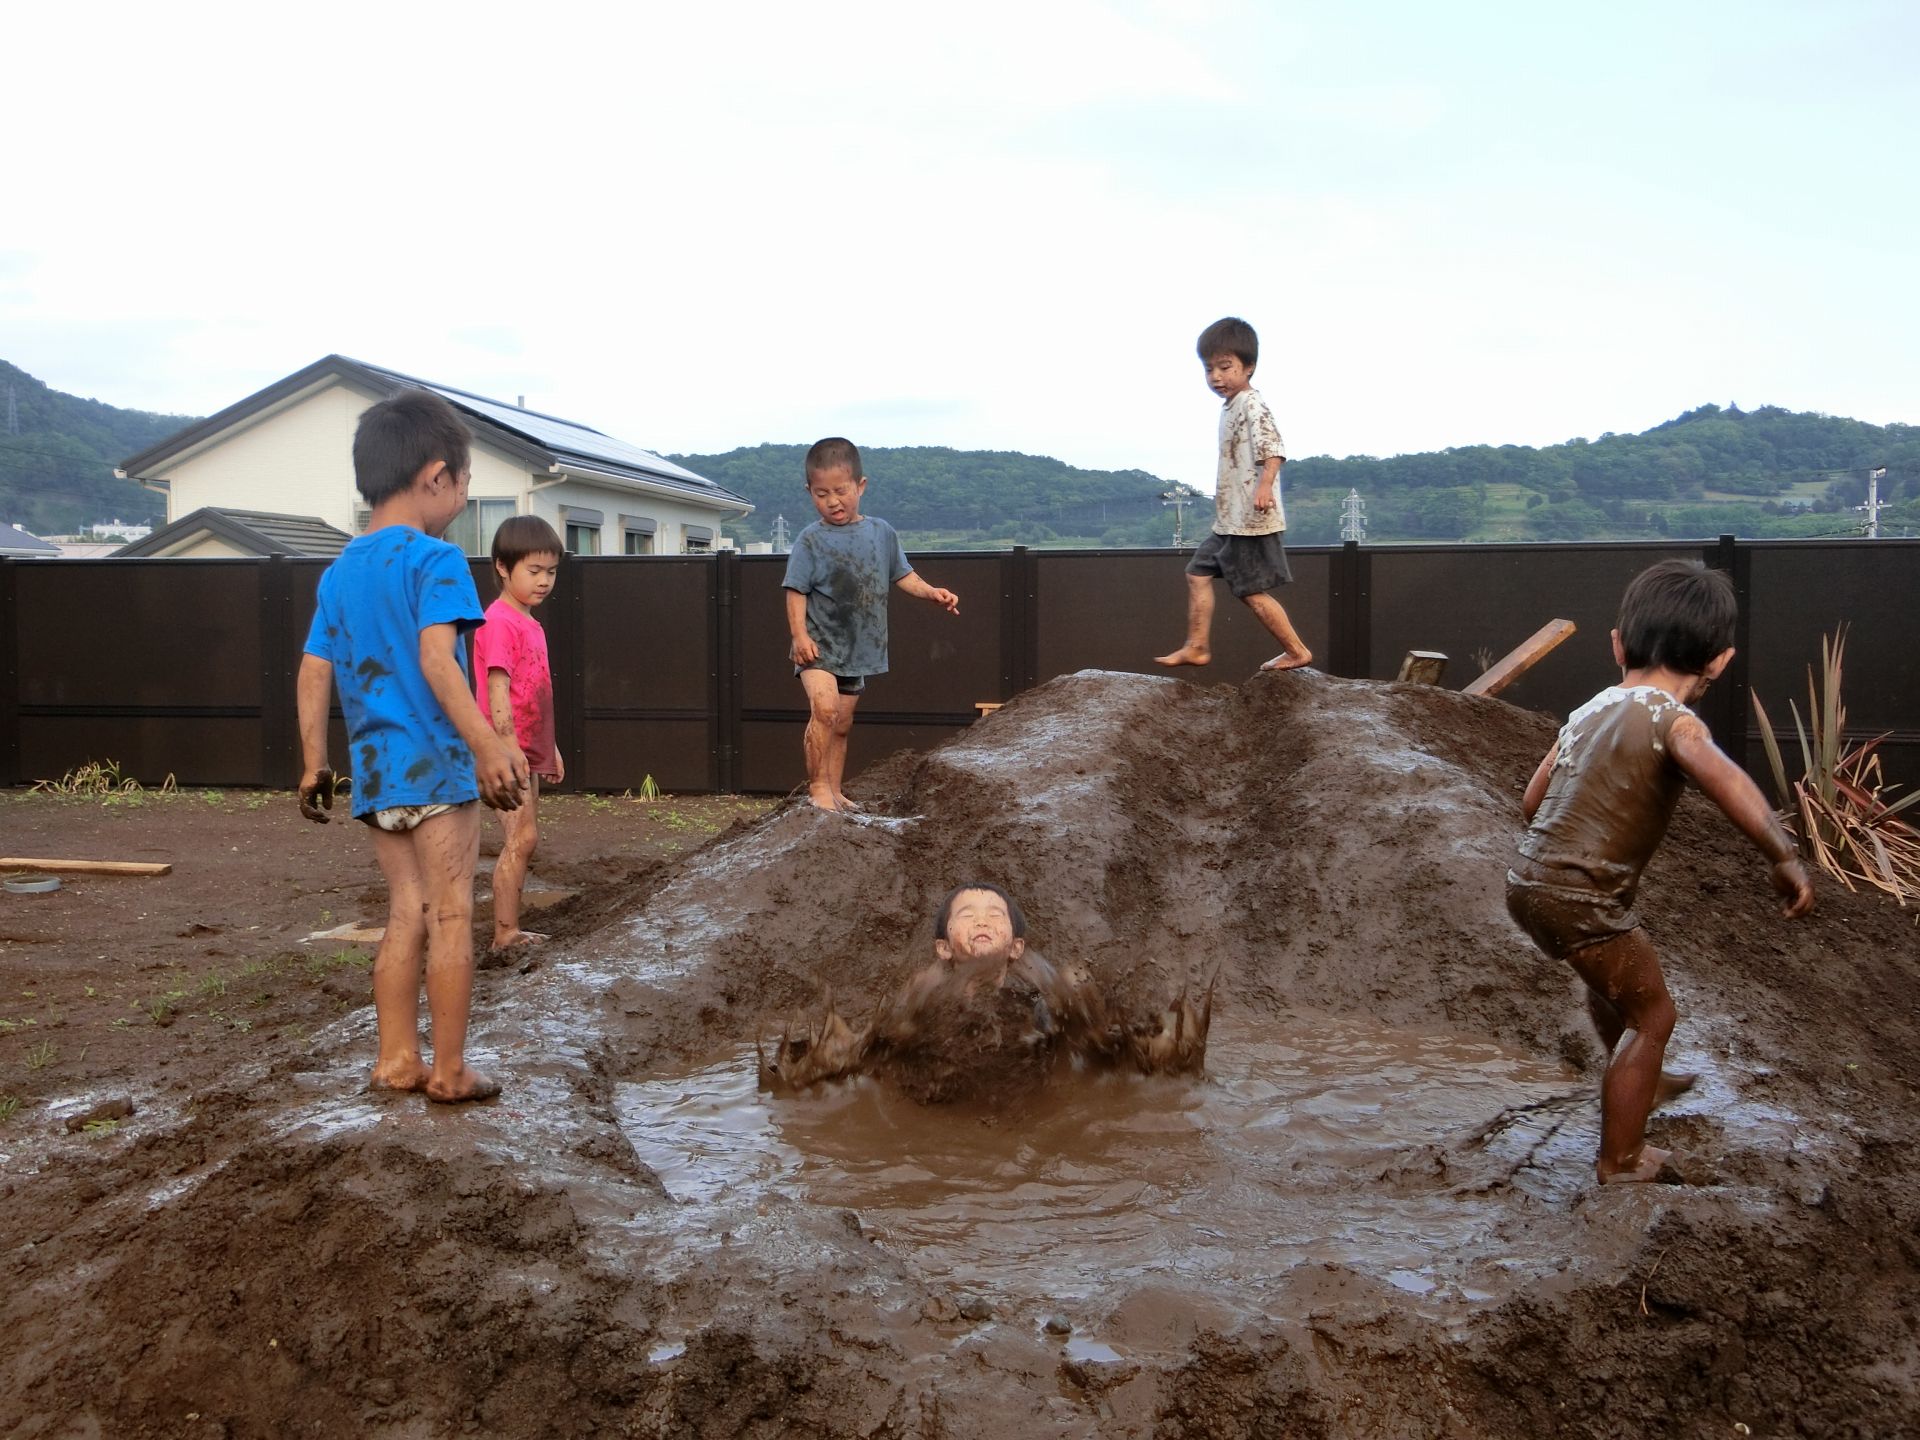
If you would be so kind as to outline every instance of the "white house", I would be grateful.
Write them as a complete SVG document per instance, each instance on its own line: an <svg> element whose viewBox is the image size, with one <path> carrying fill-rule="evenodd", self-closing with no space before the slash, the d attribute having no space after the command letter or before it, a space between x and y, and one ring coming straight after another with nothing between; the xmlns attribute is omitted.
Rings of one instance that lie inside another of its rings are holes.
<svg viewBox="0 0 1920 1440"><path fill-rule="evenodd" d="M166 495L168 529L199 512L308 519L351 535L362 532L368 514L352 483L351 442L359 416L371 404L410 386L435 391L459 409L475 436L469 507L446 536L472 554L487 554L497 524L513 514L537 514L555 525L571 554L704 554L717 548L722 524L752 512L749 502L699 475L590 427L332 354L124 461L115 473ZM147 543L167 535L167 546L144 551L172 555L249 553L210 526L204 538L157 530Z"/></svg>

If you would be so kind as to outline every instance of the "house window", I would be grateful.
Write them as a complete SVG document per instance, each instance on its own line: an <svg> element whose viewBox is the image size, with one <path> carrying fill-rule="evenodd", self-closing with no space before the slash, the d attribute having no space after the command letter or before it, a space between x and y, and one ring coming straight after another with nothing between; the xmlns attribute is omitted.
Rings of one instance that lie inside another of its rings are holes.
<svg viewBox="0 0 1920 1440"><path fill-rule="evenodd" d="M510 498L469 499L462 514L457 516L446 532L445 538L469 555L490 555L495 533L501 524L517 512L517 502Z"/></svg>
<svg viewBox="0 0 1920 1440"><path fill-rule="evenodd" d="M656 522L648 518L623 514L619 517L622 534L622 553L629 555L650 555L655 553L657 526Z"/></svg>
<svg viewBox="0 0 1920 1440"><path fill-rule="evenodd" d="M688 554L704 554L711 553L713 549L714 533L711 528L686 524L683 528L684 538L684 551Z"/></svg>
<svg viewBox="0 0 1920 1440"><path fill-rule="evenodd" d="M569 554L591 556L601 554L601 532L604 516L601 511L571 506L562 506L561 511L564 527L564 541Z"/></svg>

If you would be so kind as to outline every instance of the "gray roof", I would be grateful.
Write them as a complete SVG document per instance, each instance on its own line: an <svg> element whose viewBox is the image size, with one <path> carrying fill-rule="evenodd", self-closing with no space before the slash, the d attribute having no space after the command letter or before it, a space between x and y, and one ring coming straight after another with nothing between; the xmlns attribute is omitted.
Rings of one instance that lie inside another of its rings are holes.
<svg viewBox="0 0 1920 1440"><path fill-rule="evenodd" d="M423 388L442 395L468 418L479 439L544 468L578 468L598 477L639 482L715 508L750 512L753 507L744 498L660 456L581 424L341 356L331 355L121 462L120 472L135 479L255 413L296 394L329 375L352 380L384 397L405 388Z"/></svg>
<svg viewBox="0 0 1920 1440"><path fill-rule="evenodd" d="M0 521L0 556L23 558L55 558L61 553L57 545L33 535L16 525Z"/></svg>
<svg viewBox="0 0 1920 1440"><path fill-rule="evenodd" d="M112 553L114 558L158 556L199 532L209 533L255 556L331 556L339 554L353 537L315 517L204 507Z"/></svg>

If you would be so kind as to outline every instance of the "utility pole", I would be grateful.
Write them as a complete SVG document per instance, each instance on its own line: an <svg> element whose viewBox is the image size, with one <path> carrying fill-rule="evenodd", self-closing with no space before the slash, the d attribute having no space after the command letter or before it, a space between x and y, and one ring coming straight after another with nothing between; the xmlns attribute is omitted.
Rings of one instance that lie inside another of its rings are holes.
<svg viewBox="0 0 1920 1440"><path fill-rule="evenodd" d="M1364 542L1366 537L1365 501L1358 495L1357 489L1350 489L1349 494L1342 503L1341 516L1341 537L1343 541Z"/></svg>
<svg viewBox="0 0 1920 1440"><path fill-rule="evenodd" d="M1175 515L1173 546L1177 549L1185 548L1183 525L1184 507L1196 503L1195 497L1180 489L1175 489L1162 494L1163 506L1173 508Z"/></svg>
<svg viewBox="0 0 1920 1440"><path fill-rule="evenodd" d="M1878 514L1889 502L1880 501L1878 491L1879 482L1886 474L1885 466L1869 469L1868 476L1869 486L1866 504L1856 507L1866 514L1865 537L1873 540L1879 538Z"/></svg>

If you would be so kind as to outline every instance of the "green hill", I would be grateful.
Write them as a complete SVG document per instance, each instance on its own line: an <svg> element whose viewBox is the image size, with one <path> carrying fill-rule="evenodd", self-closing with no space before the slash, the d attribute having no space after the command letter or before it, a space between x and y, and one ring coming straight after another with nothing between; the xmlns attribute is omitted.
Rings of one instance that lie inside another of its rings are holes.
<svg viewBox="0 0 1920 1440"><path fill-rule="evenodd" d="M191 423L191 418L123 409L57 392L6 361L0 361L0 518L40 535L73 533L92 523L117 518L131 522L156 522L164 518L165 498L112 475L116 463Z"/></svg>

